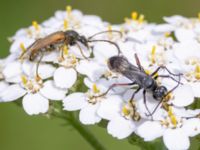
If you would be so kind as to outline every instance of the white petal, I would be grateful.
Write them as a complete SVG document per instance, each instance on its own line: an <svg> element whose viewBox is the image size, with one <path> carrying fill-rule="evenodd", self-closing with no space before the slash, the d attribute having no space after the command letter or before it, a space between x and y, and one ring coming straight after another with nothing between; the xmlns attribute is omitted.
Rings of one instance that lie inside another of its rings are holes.
<svg viewBox="0 0 200 150"><path fill-rule="evenodd" d="M195 97L200 97L200 91L199 93L200 86L200 82L194 82L196 83L191 83L190 86L192 87L194 94Z"/></svg>
<svg viewBox="0 0 200 150"><path fill-rule="evenodd" d="M199 48L200 50L200 44L195 41L189 41L180 43L174 45L174 53L177 59L178 58L181 62L186 63L184 62L191 58L195 58L199 59L200 57ZM189 52L188 50L189 48Z"/></svg>
<svg viewBox="0 0 200 150"><path fill-rule="evenodd" d="M24 44L24 47L27 48L29 47L27 46L30 46L34 41L34 39L32 39L25 37L19 37L21 38L18 37L11 46L10 48L10 52L12 53L17 52L22 52L22 49L20 47L21 44Z"/></svg>
<svg viewBox="0 0 200 150"><path fill-rule="evenodd" d="M156 26L153 30L153 31L162 33L169 32L173 31L175 28L174 26L167 24L160 24Z"/></svg>
<svg viewBox="0 0 200 150"><path fill-rule="evenodd" d="M5 80L6 82L11 83L21 83L21 75L20 74L18 75L14 76L16 77L6 78Z"/></svg>
<svg viewBox="0 0 200 150"><path fill-rule="evenodd" d="M179 42L185 42L186 40L186 42L191 40L195 40L195 34L193 30L189 29L181 28L179 28L175 30L175 36Z"/></svg>
<svg viewBox="0 0 200 150"><path fill-rule="evenodd" d="M88 124L93 124L97 123L101 121L101 119L97 114L97 110L99 106L99 104L93 104L95 105L91 104L88 104L86 107L82 108L79 114L79 118L82 123L85 124L90 125Z"/></svg>
<svg viewBox="0 0 200 150"><path fill-rule="evenodd" d="M138 126L137 131L136 131L139 136L145 139L143 140L145 141L151 141L156 139L157 138L162 136L164 130L161 126L159 122L151 121L147 121L142 124Z"/></svg>
<svg viewBox="0 0 200 150"><path fill-rule="evenodd" d="M177 106L181 107L191 105L189 104L193 103L194 99L194 94L192 88L188 85L181 85L183 86L179 86L174 92L174 96L175 98L176 99L172 100L172 103L176 106Z"/></svg>
<svg viewBox="0 0 200 150"><path fill-rule="evenodd" d="M81 18L82 23L86 25L95 26L99 27L100 25L100 28L103 24L103 23L100 17L95 15L84 15L83 18Z"/></svg>
<svg viewBox="0 0 200 150"><path fill-rule="evenodd" d="M97 113L101 118L105 119L110 120L116 116L120 115L120 112L122 108L123 103L122 99L118 96L110 96L106 99L103 99L102 102L101 102L98 110Z"/></svg>
<svg viewBox="0 0 200 150"><path fill-rule="evenodd" d="M57 51L53 51L53 53L51 50L51 52L44 55L42 59L42 62L53 62L59 58L59 53Z"/></svg>
<svg viewBox="0 0 200 150"><path fill-rule="evenodd" d="M22 102L23 106L23 107L27 114L32 115L36 115L41 113L45 113L47 112L49 107L49 103L48 99L45 98L38 93L34 94L30 94L32 93L28 94L25 96L24 97Z"/></svg>
<svg viewBox="0 0 200 150"><path fill-rule="evenodd" d="M46 78L52 77L55 70L55 69L52 65L46 64L45 64L40 63L39 65L38 72L39 76L43 79L48 79ZM32 62L27 61L23 63L22 68L25 74L31 77L37 76L36 75L36 68L37 64L36 63L32 63Z"/></svg>
<svg viewBox="0 0 200 150"><path fill-rule="evenodd" d="M16 100L20 98L21 97L26 94L26 90L25 90L17 84L13 84L15 85L12 85L5 89L1 92L0 96L2 100L3 101L7 102Z"/></svg>
<svg viewBox="0 0 200 150"><path fill-rule="evenodd" d="M76 68L78 72L84 75L86 75L93 81L95 81L99 79L105 71L105 67L98 65L96 62L84 60L82 61L80 61L80 63Z"/></svg>
<svg viewBox="0 0 200 150"><path fill-rule="evenodd" d="M73 93L69 95L63 100L64 111L65 110L72 111L81 109L82 108L88 104L88 102L86 100L85 94L83 93Z"/></svg>
<svg viewBox="0 0 200 150"><path fill-rule="evenodd" d="M16 61L15 61L13 62L12 62L6 65L5 69L3 70L3 74L5 77L6 78L12 78L17 76L21 74L22 72L21 67L21 63Z"/></svg>
<svg viewBox="0 0 200 150"><path fill-rule="evenodd" d="M70 49L69 49L71 53L73 53L76 57L77 58L84 59L84 55L85 57L89 57L91 54L91 50L90 50L81 43L79 43L81 49L83 53L83 55L81 52L78 46L76 45L74 46L70 46Z"/></svg>
<svg viewBox="0 0 200 150"><path fill-rule="evenodd" d="M51 66L53 65L47 64L40 64L39 67L38 71L39 75L42 79L46 79L52 77L55 70L55 67Z"/></svg>
<svg viewBox="0 0 200 150"><path fill-rule="evenodd" d="M177 25L182 22L186 22L187 20L188 19L184 17L179 15L173 15L175 16L165 17L164 16L164 21L165 21L170 24L175 25Z"/></svg>
<svg viewBox="0 0 200 150"><path fill-rule="evenodd" d="M62 100L65 96L67 92L67 90L65 90L55 87L55 86L52 80L49 80L44 83L44 87L40 90L40 93L45 97L52 100Z"/></svg>
<svg viewBox="0 0 200 150"><path fill-rule="evenodd" d="M133 133L135 129L135 125L133 121L125 119L125 118L118 116L120 117L116 117L114 118L109 122L107 127L108 133L112 135L112 136L117 138L118 139L122 139L127 137Z"/></svg>
<svg viewBox="0 0 200 150"><path fill-rule="evenodd" d="M177 128L179 129L168 129L164 132L163 139L165 145L168 149L173 150L185 150L189 149L190 144L189 137L185 134L183 129Z"/></svg>
<svg viewBox="0 0 200 150"><path fill-rule="evenodd" d="M193 118L195 119L190 119L184 122L183 127L183 129L187 135L192 137L195 136L200 133L200 122L199 118Z"/></svg>
<svg viewBox="0 0 200 150"><path fill-rule="evenodd" d="M80 29L80 33L83 35L87 35L87 37L91 36L99 32L100 32L99 27L91 26L82 26ZM100 34L98 38L100 39L101 38Z"/></svg>
<svg viewBox="0 0 200 150"><path fill-rule="evenodd" d="M106 60L109 58L118 54L117 48L113 45L108 43L102 43L104 42L95 44L94 48L93 52L94 50L95 59L96 59L100 62L104 64L105 64Z"/></svg>
<svg viewBox="0 0 200 150"><path fill-rule="evenodd" d="M0 93L9 86L9 84L3 81L1 81L0 84Z"/></svg>
<svg viewBox="0 0 200 150"><path fill-rule="evenodd" d="M77 74L75 70L73 69L67 69L63 67L58 68L55 72L54 75L54 77L55 85L60 88L71 88L76 81L77 79Z"/></svg>

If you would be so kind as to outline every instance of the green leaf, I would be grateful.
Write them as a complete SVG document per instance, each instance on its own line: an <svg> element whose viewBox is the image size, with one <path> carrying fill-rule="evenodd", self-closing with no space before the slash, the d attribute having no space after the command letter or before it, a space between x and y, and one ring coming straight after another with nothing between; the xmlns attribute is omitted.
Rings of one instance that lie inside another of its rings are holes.
<svg viewBox="0 0 200 150"><path fill-rule="evenodd" d="M140 137L135 134L134 134L128 138L129 143L133 145L135 145L141 148L141 150L167 150L164 145L161 139L161 138L155 140L150 142L146 142Z"/></svg>

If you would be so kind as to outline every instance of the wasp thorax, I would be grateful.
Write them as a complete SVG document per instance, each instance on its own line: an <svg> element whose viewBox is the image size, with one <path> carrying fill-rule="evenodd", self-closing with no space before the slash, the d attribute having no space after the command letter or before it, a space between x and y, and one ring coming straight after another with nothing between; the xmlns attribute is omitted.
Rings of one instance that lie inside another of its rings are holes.
<svg viewBox="0 0 200 150"><path fill-rule="evenodd" d="M153 78L149 76L145 78L142 80L142 81L144 88L148 90L155 90L157 86L157 82L156 84L155 80L151 79Z"/></svg>
<svg viewBox="0 0 200 150"><path fill-rule="evenodd" d="M109 69L115 72L121 73L127 69L129 65L129 64L128 60L124 57L120 56L114 56L110 58L109 57L108 64Z"/></svg>

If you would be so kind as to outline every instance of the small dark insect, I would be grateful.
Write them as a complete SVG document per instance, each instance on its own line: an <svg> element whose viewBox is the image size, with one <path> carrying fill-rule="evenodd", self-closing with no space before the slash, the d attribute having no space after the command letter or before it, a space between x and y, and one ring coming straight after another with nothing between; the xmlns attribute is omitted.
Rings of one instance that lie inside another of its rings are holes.
<svg viewBox="0 0 200 150"><path fill-rule="evenodd" d="M79 35L80 34L73 30L69 30L65 31L61 31L55 32L43 38L39 39L38 39L32 44L28 47L26 51L25 51L21 54L20 59L23 58L24 55L29 52L31 54L27 54L29 55L29 59L30 61L34 61L39 54L40 53L44 54L42 53L45 51L47 51L47 49L53 47L57 44L63 44L71 46L77 45L82 55L86 60L87 58L84 54L78 42L82 43L85 46L89 49L89 47L88 43L93 42L106 42L112 44L117 48L118 52L118 54L120 53L120 49L118 45L114 42L107 40L102 39L98 40L92 40L92 38L100 34L106 33L109 32L115 32L121 35L122 37L122 33L120 31L114 30L103 31L95 34L87 38L85 36ZM41 63L40 62L42 58L40 58L40 61L37 63ZM43 56L42 54L41 57ZM38 64L37 66L39 66ZM37 68L38 70L38 67Z"/></svg>
<svg viewBox="0 0 200 150"><path fill-rule="evenodd" d="M138 67L135 66L130 63L125 57L121 56L114 56L108 59L108 66L110 70L119 73L123 75L132 81L131 83L116 83L111 85L106 92L99 96L103 96L105 95L113 88L117 86L126 86L137 85L138 87L134 93L132 95L130 102L133 101L135 94L139 92L142 88L143 90L143 98L145 106L149 114L145 114L148 116L152 116L155 112L158 107L172 91L173 91L181 84L180 79L181 74L174 74L169 71L165 66L161 66L156 69L151 75L147 74L144 69L141 65L139 60L136 54L135 55L136 63ZM158 77L167 78L174 80L177 84L175 87L170 90L168 90L165 86L159 85L157 84L156 80ZM154 98L156 100L160 102L158 104L152 112L150 112L147 106L146 101L146 92L150 92ZM164 69L170 74L168 75L157 75L157 74L160 69ZM172 76L178 76L179 80L178 81Z"/></svg>

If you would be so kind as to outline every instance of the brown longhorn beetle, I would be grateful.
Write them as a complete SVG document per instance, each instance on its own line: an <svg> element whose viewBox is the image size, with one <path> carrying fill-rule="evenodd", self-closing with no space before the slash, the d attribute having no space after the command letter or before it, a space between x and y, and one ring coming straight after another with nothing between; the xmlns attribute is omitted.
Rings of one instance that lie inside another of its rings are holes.
<svg viewBox="0 0 200 150"><path fill-rule="evenodd" d="M30 61L34 61L39 54L40 53L44 54L43 53L43 50L47 49L48 47L52 48L51 47L57 44L65 44L71 46L77 45L82 55L85 59L87 59L89 58L85 56L78 42L79 42L85 46L89 49L89 47L88 43L93 42L106 42L112 44L117 48L118 52L119 55L120 53L120 49L118 45L114 42L108 40L102 39L98 40L96 39L92 40L92 38L100 34L106 33L109 32L115 32L120 34L120 37L122 37L122 33L119 31L115 30L111 30L99 32L87 38L85 36L79 35L80 34L73 30L68 30L66 31L58 31L46 36L46 37L39 39L38 39L28 47L26 51L25 51L21 54L20 59L28 52L31 53L28 55ZM38 62L36 70L36 74L38 77L38 70L39 64L43 56L43 54Z"/></svg>

